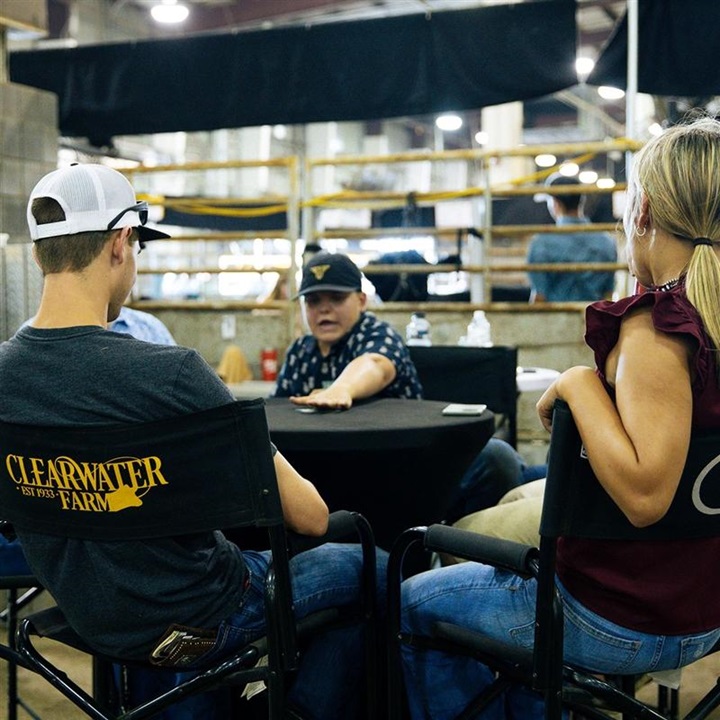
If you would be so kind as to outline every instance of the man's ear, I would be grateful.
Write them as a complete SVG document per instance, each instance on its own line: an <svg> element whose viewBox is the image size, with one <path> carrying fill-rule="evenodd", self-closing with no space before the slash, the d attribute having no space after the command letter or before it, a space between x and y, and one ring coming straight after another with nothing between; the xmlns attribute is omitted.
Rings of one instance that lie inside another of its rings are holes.
<svg viewBox="0 0 720 720"><path fill-rule="evenodd" d="M36 242L32 242L32 256L35 263L42 271L37 256L36 246Z"/></svg>
<svg viewBox="0 0 720 720"><path fill-rule="evenodd" d="M133 230L129 227L124 227L116 231L111 241L111 260L113 264L122 264L125 260L126 247L129 242L129 238Z"/></svg>
<svg viewBox="0 0 720 720"><path fill-rule="evenodd" d="M363 311L366 309L368 300L367 294L365 292L360 291L358 294L360 299L361 311Z"/></svg>

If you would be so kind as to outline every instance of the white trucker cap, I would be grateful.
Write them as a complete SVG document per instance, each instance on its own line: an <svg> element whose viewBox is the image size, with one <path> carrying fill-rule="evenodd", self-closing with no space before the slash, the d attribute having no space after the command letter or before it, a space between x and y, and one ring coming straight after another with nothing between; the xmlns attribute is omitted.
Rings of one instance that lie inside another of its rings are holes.
<svg viewBox="0 0 720 720"><path fill-rule="evenodd" d="M146 241L171 237L166 233L146 227L148 207L146 202L137 202L132 185L122 174L111 168L100 164L75 164L50 172L38 182L30 194L27 209L27 220L32 241L90 231L105 231L129 226L137 228L141 241ZM33 200L47 196L58 202L65 214L65 220L38 225L31 211Z"/></svg>

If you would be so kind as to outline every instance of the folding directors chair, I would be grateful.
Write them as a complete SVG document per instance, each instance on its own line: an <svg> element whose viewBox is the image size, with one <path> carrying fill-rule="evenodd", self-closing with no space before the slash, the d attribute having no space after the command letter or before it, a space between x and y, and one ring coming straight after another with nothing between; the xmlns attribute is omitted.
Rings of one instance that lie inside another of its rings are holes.
<svg viewBox="0 0 720 720"><path fill-rule="evenodd" d="M138 720L149 717L189 697L229 684L242 687L262 680L267 688L268 716L273 720L287 717L286 693L300 662L306 640L329 629L361 622L364 628L368 718L376 717L375 547L371 529L362 516L344 511L332 513L329 532L321 538L296 537L285 528L262 399L252 400L152 423L63 428L26 426L0 423L0 505L16 529L90 540L117 541L181 536L225 528L253 528L265 531L273 559L265 581L266 635L228 656L202 667L171 689L129 708L126 693L108 671L111 666L152 668L153 662L132 663L127 658L102 656L91 648L92 638L79 638L69 625L60 606L36 613L21 621L17 640L22 664L42 676L88 716L97 720ZM330 609L298 620L294 618L289 560L293 554L341 537L361 544L363 551L363 591L356 607ZM91 695L43 656L34 643L34 636L48 637L92 655L96 674ZM170 639L175 660L163 662L163 669L188 670L183 665L183 632ZM73 480L46 487L53 473ZM134 619L118 617L117 622L131 627Z"/></svg>
<svg viewBox="0 0 720 720"><path fill-rule="evenodd" d="M683 475L669 511L659 522L645 528L634 528L593 475L568 405L562 401L555 401L547 480L541 521L539 549L441 525L412 528L399 537L392 550L388 569L389 719L397 720L402 716L403 696L400 650L402 643L472 657L489 667L495 678L458 717L470 720L512 685L523 685L543 694L546 720L560 720L566 710L573 716L593 720L621 717L625 720L669 720L677 716L677 692L668 702L667 693L660 693L657 706L638 700L635 695L637 675L604 677L586 668L572 666L563 659L563 607L555 582L556 542L559 537L579 537L599 539L649 539L709 537L720 534L720 522L716 513L695 511L696 519L688 523L687 514L700 502L711 508L720 508L720 433L693 433ZM400 588L403 560L408 547L419 542L427 551L442 552L515 572L521 577L538 579L534 649L527 650L488 638L448 622L436 622L430 637L406 636L400 633ZM685 720L706 719L720 703L720 682L684 716Z"/></svg>

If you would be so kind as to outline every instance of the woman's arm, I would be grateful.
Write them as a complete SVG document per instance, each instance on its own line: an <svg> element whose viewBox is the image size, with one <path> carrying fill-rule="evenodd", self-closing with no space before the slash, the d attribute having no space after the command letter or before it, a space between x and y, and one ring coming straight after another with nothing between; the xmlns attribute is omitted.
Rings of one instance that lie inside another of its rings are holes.
<svg viewBox="0 0 720 720"><path fill-rule="evenodd" d="M313 484L302 477L280 453L276 452L274 459L276 474L285 522L290 529L301 534L316 536L322 535L326 532L328 524L328 508L324 501Z"/></svg>
<svg viewBox="0 0 720 720"><path fill-rule="evenodd" d="M378 353L365 353L352 360L329 387L323 390L318 390L307 396L291 396L291 401L298 405L343 409L347 409L351 407L354 400L368 398L379 393L395 379L397 371L393 362L385 356Z"/></svg>
<svg viewBox="0 0 720 720"><path fill-rule="evenodd" d="M617 360L614 380L616 397L614 404L593 369L577 367L564 372L538 402L538 411L546 428L554 399L558 397L568 402L595 475L634 526L642 527L652 524L664 516L672 502L684 465L689 445L692 413L691 380L689 366L690 349L683 339L655 330L649 308L628 315L623 321L614 354Z"/></svg>

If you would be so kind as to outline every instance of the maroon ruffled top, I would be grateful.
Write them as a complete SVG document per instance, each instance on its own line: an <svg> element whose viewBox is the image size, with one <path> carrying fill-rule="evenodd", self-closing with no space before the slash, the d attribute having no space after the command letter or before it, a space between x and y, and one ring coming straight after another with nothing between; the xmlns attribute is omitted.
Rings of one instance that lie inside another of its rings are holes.
<svg viewBox="0 0 720 720"><path fill-rule="evenodd" d="M668 541L604 541L564 538L559 541L557 573L560 579L570 593L592 611L620 625L645 633L675 635L700 632L720 627L720 572L716 572L720 558L720 538ZM720 394L714 349L697 312L687 299L682 283L670 291L651 291L614 302L602 301L589 306L586 315L586 342L594 352L598 374L610 394L615 394L604 377L605 360L618 339L621 322L628 312L639 307L651 307L654 326L658 331L686 336L694 349L691 364L694 376L692 385L693 407L692 426L698 429L720 429Z"/></svg>

